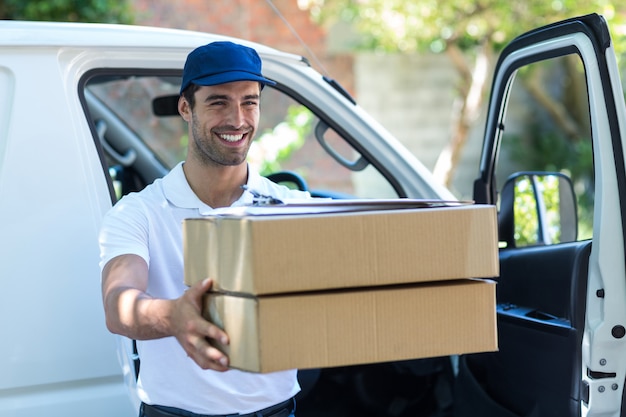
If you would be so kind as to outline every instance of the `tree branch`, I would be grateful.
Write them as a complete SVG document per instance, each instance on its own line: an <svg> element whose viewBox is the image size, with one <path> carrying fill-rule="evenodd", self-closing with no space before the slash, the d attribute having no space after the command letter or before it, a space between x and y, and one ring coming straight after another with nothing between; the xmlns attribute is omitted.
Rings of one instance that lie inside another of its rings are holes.
<svg viewBox="0 0 626 417"><path fill-rule="evenodd" d="M491 65L490 46L486 41L478 48L475 62L472 72L461 72L464 93L461 101L455 105L459 110L455 112L456 118L453 123L453 128L450 140L439 156L433 171L435 176L443 184L450 187L463 148L469 133L470 127L478 116L484 99L484 92L490 72Z"/></svg>
<svg viewBox="0 0 626 417"><path fill-rule="evenodd" d="M565 133L569 138L574 140L578 139L580 130L578 125L574 119L570 117L568 110L562 103L556 100L548 94L544 86L541 81L541 72L535 71L525 81L525 85L530 95L546 110L548 114L553 120Z"/></svg>

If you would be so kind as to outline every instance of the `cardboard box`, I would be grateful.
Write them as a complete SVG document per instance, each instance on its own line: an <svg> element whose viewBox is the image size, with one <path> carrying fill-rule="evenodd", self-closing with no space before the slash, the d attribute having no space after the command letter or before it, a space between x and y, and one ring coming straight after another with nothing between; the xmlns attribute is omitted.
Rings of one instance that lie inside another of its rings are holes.
<svg viewBox="0 0 626 417"><path fill-rule="evenodd" d="M486 280L459 280L430 284L419 284L367 289L266 296L236 296L212 293L206 296L204 316L225 329L231 340L229 347L220 346L230 357L232 367L255 372L268 372L296 368L301 369L371 363L497 350L495 282Z"/></svg>
<svg viewBox="0 0 626 417"><path fill-rule="evenodd" d="M489 278L499 275L498 244L495 206L484 205L463 205L452 207L411 208L384 210L373 200L368 208L353 212L277 214L287 212L277 208L268 215L227 215L185 220L183 224L185 269L185 284L191 285L208 277L215 279L215 289L259 295L312 291L326 289L352 288L469 278Z"/></svg>

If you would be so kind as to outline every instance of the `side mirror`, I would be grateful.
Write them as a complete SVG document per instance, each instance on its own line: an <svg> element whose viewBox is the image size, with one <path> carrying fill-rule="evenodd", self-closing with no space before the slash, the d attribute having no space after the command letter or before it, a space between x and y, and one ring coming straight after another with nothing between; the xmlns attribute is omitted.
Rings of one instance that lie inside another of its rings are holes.
<svg viewBox="0 0 626 417"><path fill-rule="evenodd" d="M576 241L578 230L577 208L573 186L570 179L565 174L546 172L520 172L512 175L505 183L501 193L499 217L499 231L501 246L508 248L541 245L545 245Z"/></svg>

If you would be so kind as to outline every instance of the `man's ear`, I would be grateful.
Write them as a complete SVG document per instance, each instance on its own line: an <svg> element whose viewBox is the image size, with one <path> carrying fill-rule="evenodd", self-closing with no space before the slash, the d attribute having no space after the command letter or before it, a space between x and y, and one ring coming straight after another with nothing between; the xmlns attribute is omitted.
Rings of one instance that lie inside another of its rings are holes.
<svg viewBox="0 0 626 417"><path fill-rule="evenodd" d="M178 103L178 109L179 113L183 119L188 123L191 119L191 108L188 102L184 97L182 94L179 98Z"/></svg>

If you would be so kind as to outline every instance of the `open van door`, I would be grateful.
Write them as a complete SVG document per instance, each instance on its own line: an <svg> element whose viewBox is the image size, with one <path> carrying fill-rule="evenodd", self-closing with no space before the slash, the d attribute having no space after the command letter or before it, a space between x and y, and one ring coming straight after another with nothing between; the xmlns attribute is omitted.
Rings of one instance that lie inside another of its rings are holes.
<svg viewBox="0 0 626 417"><path fill-rule="evenodd" d="M499 59L492 88L478 178L473 186L476 203L499 204L500 276L497 283L499 352L468 355L460 358L456 400L457 416L621 416L626 369L626 283L625 260L626 181L624 151L626 121L623 92L611 39L604 17L594 14L561 22L534 30L517 38L505 48Z"/></svg>

